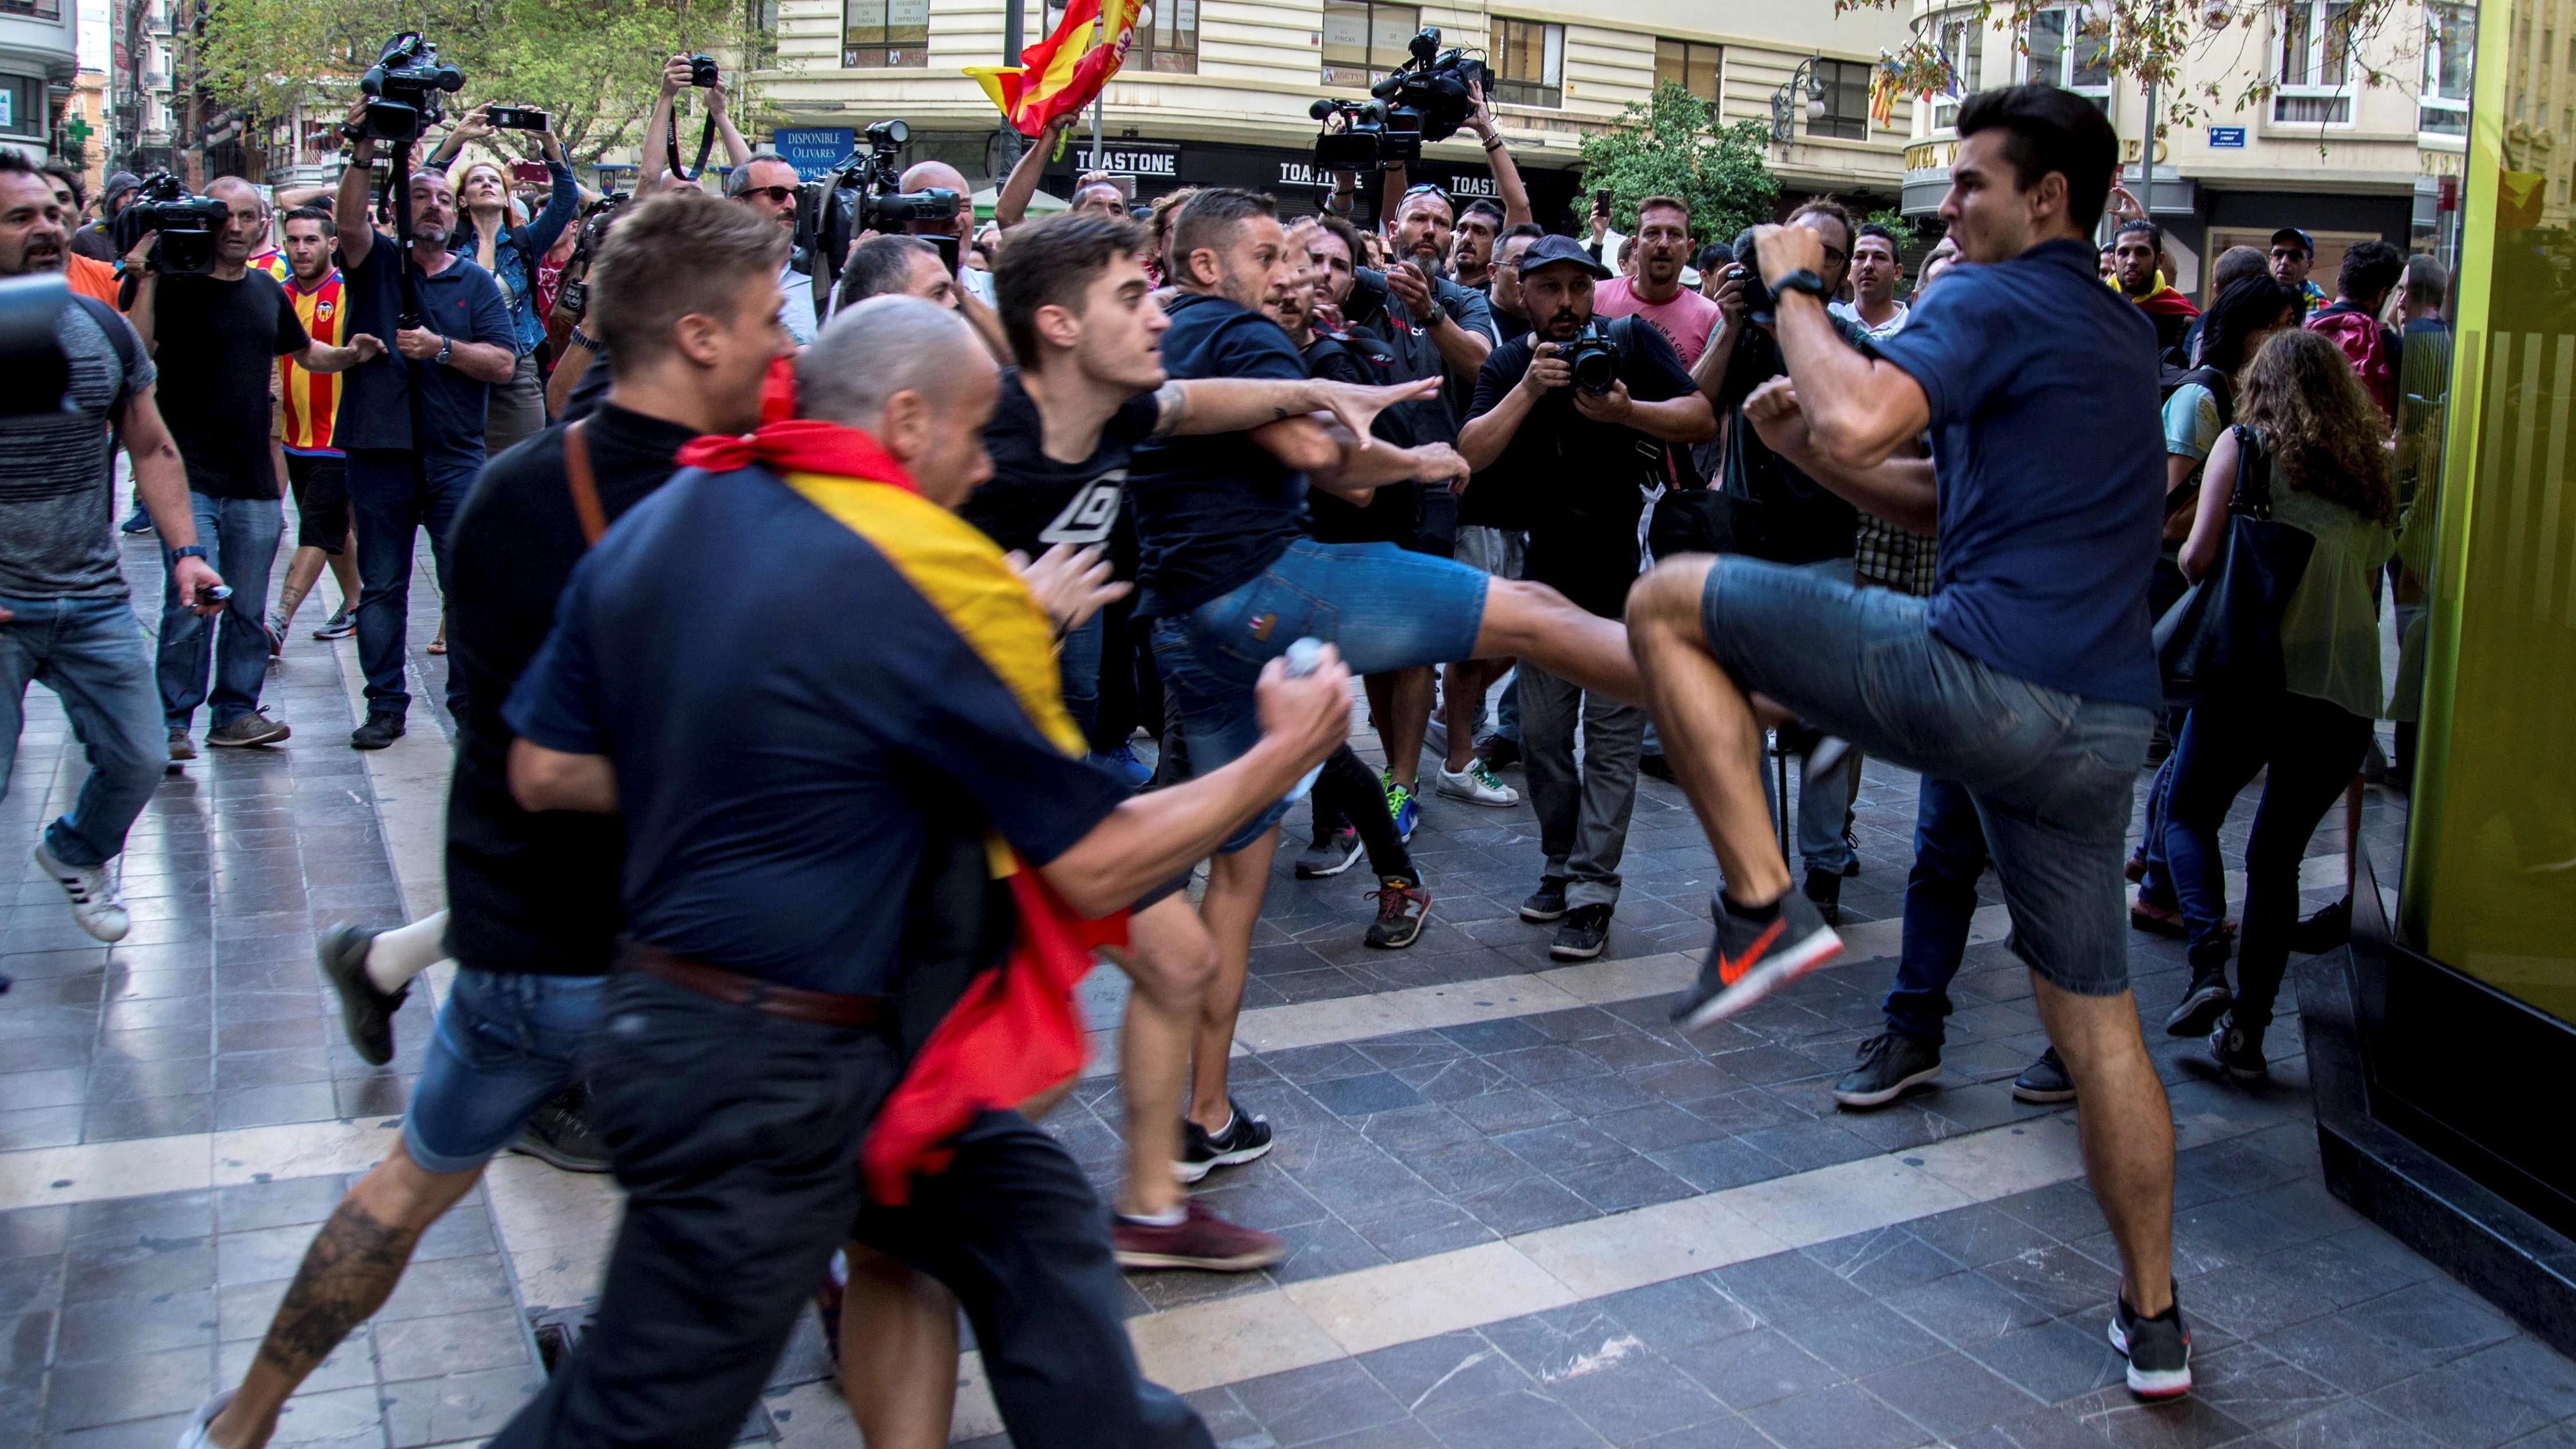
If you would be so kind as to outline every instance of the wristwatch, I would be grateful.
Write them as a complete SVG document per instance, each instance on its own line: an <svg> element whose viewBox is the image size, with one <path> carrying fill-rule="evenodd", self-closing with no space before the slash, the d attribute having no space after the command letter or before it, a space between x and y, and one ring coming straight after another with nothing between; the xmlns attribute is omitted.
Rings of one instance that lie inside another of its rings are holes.
<svg viewBox="0 0 2576 1449"><path fill-rule="evenodd" d="M1828 290L1819 274L1812 269L1800 268L1770 283L1774 295L1794 291L1805 292L1820 299L1826 298Z"/></svg>
<svg viewBox="0 0 2576 1449"><path fill-rule="evenodd" d="M568 341L570 345L578 346L597 354L604 350L599 342L585 334L577 325L568 330Z"/></svg>
<svg viewBox="0 0 2576 1449"><path fill-rule="evenodd" d="M445 365L450 362L452 351L452 339L442 337L441 347L433 358L434 364ZM1814 274L1810 272L1805 274L1812 279Z"/></svg>
<svg viewBox="0 0 2576 1449"><path fill-rule="evenodd" d="M174 564L178 559L191 557L210 561L210 555L206 547L194 543L171 550L171 558Z"/></svg>

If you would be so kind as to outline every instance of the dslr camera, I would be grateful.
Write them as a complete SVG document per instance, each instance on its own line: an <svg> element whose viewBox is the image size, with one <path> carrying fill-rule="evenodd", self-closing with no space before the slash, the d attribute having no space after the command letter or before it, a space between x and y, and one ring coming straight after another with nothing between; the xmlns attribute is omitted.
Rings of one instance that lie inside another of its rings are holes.
<svg viewBox="0 0 2576 1449"><path fill-rule="evenodd" d="M376 63L360 78L360 89L367 99L361 122L343 124L342 133L350 140L372 139L397 146L417 141L429 126L445 120L440 95L460 90L464 81L459 69L439 63L435 47L418 32L402 32L386 42Z"/></svg>
<svg viewBox="0 0 2576 1449"><path fill-rule="evenodd" d="M1617 383L1620 357L1617 347L1598 320L1588 322L1575 338L1560 347L1560 355L1570 366L1575 387L1586 393L1598 396L1608 394Z"/></svg>
<svg viewBox="0 0 2576 1449"><path fill-rule="evenodd" d="M181 181L167 171L156 171L142 181L135 201L117 218L116 233L121 254L146 231L157 234L148 262L154 272L166 275L202 275L212 271L218 235L231 221L229 207L215 198L192 195Z"/></svg>
<svg viewBox="0 0 2576 1449"><path fill-rule="evenodd" d="M585 319L588 299L587 274L591 263L623 206L631 200L631 193L609 192L588 207L581 217L574 251L564 267L555 306L576 324Z"/></svg>
<svg viewBox="0 0 2576 1449"><path fill-rule="evenodd" d="M687 57L692 71L690 83L694 88L714 88L720 84L720 70L715 58L698 52Z"/></svg>
<svg viewBox="0 0 2576 1449"><path fill-rule="evenodd" d="M1772 323L1776 316L1776 301L1760 271L1752 228L1747 228L1735 238L1733 249L1738 260L1733 265L1733 276L1740 277L1749 320L1767 325Z"/></svg>
<svg viewBox="0 0 2576 1449"><path fill-rule="evenodd" d="M908 139L909 125L899 118L873 123L865 129L866 151L855 151L822 180L806 183L799 199L797 246L818 265L817 281L836 274L854 239L861 231L908 235L919 224L945 224L951 245L942 251L954 271L953 228L966 198L945 187L906 193L898 189L903 167L900 154Z"/></svg>
<svg viewBox="0 0 2576 1449"><path fill-rule="evenodd" d="M1410 60L1371 88L1372 101L1364 103L1322 98L1310 105L1310 116L1325 124L1317 139L1316 166L1322 172L1372 170L1389 163L1417 163L1423 143L1448 139L1466 123L1471 107L1469 87L1491 88L1489 67L1458 48L1441 50L1441 33L1436 27L1423 29L1409 43Z"/></svg>

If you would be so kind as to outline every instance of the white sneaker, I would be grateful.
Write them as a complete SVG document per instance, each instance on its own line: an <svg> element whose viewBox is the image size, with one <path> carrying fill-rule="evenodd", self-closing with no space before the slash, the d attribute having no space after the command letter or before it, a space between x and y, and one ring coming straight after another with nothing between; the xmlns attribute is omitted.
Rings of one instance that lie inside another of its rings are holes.
<svg viewBox="0 0 2576 1449"><path fill-rule="evenodd" d="M1454 772L1443 769L1438 773L1437 794L1482 806L1504 808L1516 805L1521 798L1517 790L1500 782L1482 759L1471 760L1466 769Z"/></svg>
<svg viewBox="0 0 2576 1449"><path fill-rule="evenodd" d="M212 1420L223 1412L234 1395L234 1389L226 1389L216 1392L204 1401L192 1415L175 1449L216 1449L207 1432Z"/></svg>
<svg viewBox="0 0 2576 1449"><path fill-rule="evenodd" d="M130 928L130 918L104 866L70 866L53 857L40 837L32 852L32 859L65 890L74 919L88 935L110 945L124 939Z"/></svg>

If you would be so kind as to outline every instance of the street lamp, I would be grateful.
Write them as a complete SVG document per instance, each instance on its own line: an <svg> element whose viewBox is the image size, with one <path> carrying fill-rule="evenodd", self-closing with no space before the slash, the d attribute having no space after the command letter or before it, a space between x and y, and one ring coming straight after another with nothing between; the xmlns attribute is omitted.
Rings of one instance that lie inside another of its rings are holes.
<svg viewBox="0 0 2576 1449"><path fill-rule="evenodd" d="M1770 101L1772 118L1771 135L1774 142L1785 145L1794 139L1795 93L1802 89L1807 97L1804 111L1811 122L1825 117L1828 113L1826 84L1815 71L1822 56L1814 55L1802 60L1787 81L1772 94Z"/></svg>

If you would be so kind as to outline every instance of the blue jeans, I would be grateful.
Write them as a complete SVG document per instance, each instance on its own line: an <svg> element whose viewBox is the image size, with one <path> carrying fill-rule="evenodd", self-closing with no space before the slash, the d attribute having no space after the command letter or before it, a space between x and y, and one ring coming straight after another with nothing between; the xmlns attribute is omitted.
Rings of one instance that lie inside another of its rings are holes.
<svg viewBox="0 0 2576 1449"><path fill-rule="evenodd" d="M1386 673L1471 657L1482 621L1488 575L1472 567L1385 543L1333 545L1297 540L1257 578L1188 612L1154 619L1152 641L1169 711L1177 716L1191 766L1199 776L1215 771L1247 752L1261 736L1253 693L1262 667L1302 636L1335 643L1353 674ZM1287 806L1281 801L1223 846L1228 852L1245 848L1279 822Z"/></svg>
<svg viewBox="0 0 2576 1449"><path fill-rule="evenodd" d="M505 973L460 967L438 1016L434 1035L403 1126L405 1150L426 1171L449 1174L479 1168L518 1135L534 1111L579 1078L578 1055L599 1019L607 977Z"/></svg>
<svg viewBox="0 0 2576 1449"><path fill-rule="evenodd" d="M1707 576L1700 613L1714 659L1747 690L1767 694L1806 722L1918 773L1954 780L1967 791L1995 862L2013 921L2012 950L2052 984L2071 993L2108 997L2126 991L2125 834L2153 720L2145 707L2082 698L2011 676L1936 639L1927 628L1928 600L1877 588L1859 588L1810 571L1737 557L1719 557Z"/></svg>
<svg viewBox="0 0 2576 1449"><path fill-rule="evenodd" d="M1104 618L1097 613L1063 637L1058 652L1061 695L1064 706L1087 741L1091 737L1098 717L1104 643Z"/></svg>
<svg viewBox="0 0 2576 1449"><path fill-rule="evenodd" d="M454 518L470 490L482 463L479 453L471 459L423 458L421 477L415 479L413 454L401 450L352 450L347 457L346 477L353 523L358 533L357 562L361 583L356 632L369 714L405 715L411 698L404 684L408 596L416 529L427 526L439 588L444 595L449 585L448 533ZM462 715L461 671L449 670L448 702L451 714Z"/></svg>
<svg viewBox="0 0 2576 1449"><path fill-rule="evenodd" d="M270 652L263 613L268 595L268 583L284 524L279 499L216 498L192 490L189 495L199 543L208 548L215 567L232 593L217 616L201 619L178 590L165 547L165 599L162 607L156 672L164 719L168 730L188 730L198 705L210 702L211 727L220 728L257 709ZM210 655L214 677L211 701L207 692Z"/></svg>
<svg viewBox="0 0 2576 1449"><path fill-rule="evenodd" d="M123 852L126 834L162 777L168 762L165 731L155 688L149 642L127 598L0 600L15 616L0 626L0 800L7 796L23 720L23 699L30 681L43 683L59 697L91 768L70 811L47 826L46 847L60 862L94 867Z"/></svg>
<svg viewBox="0 0 2576 1449"><path fill-rule="evenodd" d="M1943 1021L1953 1008L1946 991L1962 964L1976 905L1976 885L1987 863L1985 836L1970 793L1954 781L1926 775L1920 781L1914 860L1905 894L1901 951L1896 979L1883 1004L1888 1029L1936 1048L1944 1041Z"/></svg>

